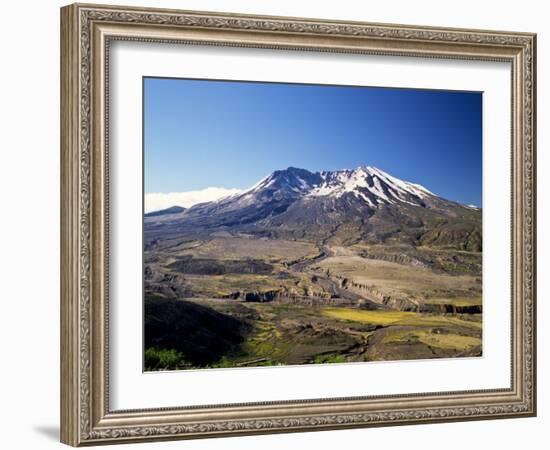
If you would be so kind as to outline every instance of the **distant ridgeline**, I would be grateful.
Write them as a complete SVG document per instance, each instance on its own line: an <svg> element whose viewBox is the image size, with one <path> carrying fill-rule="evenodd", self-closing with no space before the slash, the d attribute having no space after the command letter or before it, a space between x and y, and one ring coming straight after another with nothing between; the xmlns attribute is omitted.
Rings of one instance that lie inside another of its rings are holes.
<svg viewBox="0 0 550 450"><path fill-rule="evenodd" d="M186 233L202 234L216 231L251 233L271 238L300 239L316 241L331 238L344 245L360 242L375 243L404 243L414 245L440 246L477 252L482 251L481 210L475 206L462 204L439 197L421 185L401 180L377 168L368 166L348 170L326 171L313 173L307 170L292 167L274 172L246 191L214 201L195 205L188 209L178 206L146 214L145 228L146 240L173 234Z"/></svg>

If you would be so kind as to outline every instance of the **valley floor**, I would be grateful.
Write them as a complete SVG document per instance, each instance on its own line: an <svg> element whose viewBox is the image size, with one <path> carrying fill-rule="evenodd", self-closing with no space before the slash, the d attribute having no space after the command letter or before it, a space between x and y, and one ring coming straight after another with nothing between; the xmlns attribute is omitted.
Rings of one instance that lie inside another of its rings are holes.
<svg viewBox="0 0 550 450"><path fill-rule="evenodd" d="M358 245L344 246L329 242L314 243L303 241L258 238L245 235L223 235L202 239L178 239L163 241L147 249L145 257L145 370L157 370L263 366L480 356L482 351L481 254L440 248L422 248L400 245Z"/></svg>

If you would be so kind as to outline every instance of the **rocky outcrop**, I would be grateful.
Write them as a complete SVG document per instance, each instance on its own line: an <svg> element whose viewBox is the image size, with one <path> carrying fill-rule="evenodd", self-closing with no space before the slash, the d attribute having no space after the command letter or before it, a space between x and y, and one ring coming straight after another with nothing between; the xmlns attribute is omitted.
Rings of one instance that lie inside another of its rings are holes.
<svg viewBox="0 0 550 450"><path fill-rule="evenodd" d="M419 305L418 312L440 314L482 314L482 305L455 305L451 303L432 304L428 303L423 303Z"/></svg>
<svg viewBox="0 0 550 450"><path fill-rule="evenodd" d="M249 292L243 293L243 298L245 302L270 302L276 300L279 296L279 291L275 290L270 291L266 291L260 292L262 291Z"/></svg>
<svg viewBox="0 0 550 450"><path fill-rule="evenodd" d="M395 297L387 296L386 300L382 303L390 308L396 310L400 311L417 312L419 311L419 305L417 301L413 299L402 297L397 298Z"/></svg>
<svg viewBox="0 0 550 450"><path fill-rule="evenodd" d="M385 292L379 290L376 286L359 283L344 277L335 277L338 279L340 287L360 295L366 301L359 301L360 307L367 309L372 309L372 303L382 305L388 308L403 311L418 311L418 303L416 300L405 297L397 297L389 295Z"/></svg>
<svg viewBox="0 0 550 450"><path fill-rule="evenodd" d="M389 262L416 267L430 267L433 265L431 261L426 260L403 253L399 253L377 252L377 253L366 251L364 251L359 255L364 258L369 259L381 260Z"/></svg>
<svg viewBox="0 0 550 450"><path fill-rule="evenodd" d="M279 290L257 291L236 291L222 297L247 302L274 302L292 304L301 304L309 306L340 305L356 305L356 302L344 299L332 294L326 293L323 294L309 291L303 295L285 290Z"/></svg>
<svg viewBox="0 0 550 450"><path fill-rule="evenodd" d="M145 295L150 294L158 294L166 298L183 298L193 295L183 276L175 273L170 273L164 272L153 265L146 265L144 268L144 287Z"/></svg>

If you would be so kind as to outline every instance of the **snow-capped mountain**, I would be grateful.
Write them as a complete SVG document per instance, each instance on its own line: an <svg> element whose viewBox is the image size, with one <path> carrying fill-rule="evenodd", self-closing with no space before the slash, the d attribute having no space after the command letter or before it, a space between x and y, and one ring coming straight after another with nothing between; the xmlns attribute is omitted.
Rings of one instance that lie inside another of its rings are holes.
<svg viewBox="0 0 550 450"><path fill-rule="evenodd" d="M394 235L413 240L436 224L452 229L452 239L461 239L480 225L481 211L439 197L421 185L399 179L375 167L362 166L352 169L317 172L291 167L273 172L246 191L211 202L195 205L177 216L177 220L162 225L174 229L183 230L234 229L240 231L280 236L325 238L342 230L364 239L380 240ZM458 229L453 228L457 220L461 224ZM156 226L153 220L148 227ZM440 239L441 232L436 238Z"/></svg>
<svg viewBox="0 0 550 450"><path fill-rule="evenodd" d="M385 204L393 204L397 202L403 202L418 206L424 206L423 198L435 195L423 186L400 180L375 167L367 166L354 169L319 173L323 181L307 194L311 196L326 196L341 197L348 193L352 193L359 198L364 200L370 207L376 207Z"/></svg>
<svg viewBox="0 0 550 450"><path fill-rule="evenodd" d="M261 180L251 188L241 193L214 202L220 205L245 206L257 204L258 200L267 200L271 198L282 199L289 199L323 197L340 198L351 193L372 208L401 202L416 206L426 206L424 199L437 196L421 185L400 180L377 168L369 166L365 167L361 166L351 170L347 169L332 171L325 171L313 173L306 170L290 167L285 170L278 170Z"/></svg>

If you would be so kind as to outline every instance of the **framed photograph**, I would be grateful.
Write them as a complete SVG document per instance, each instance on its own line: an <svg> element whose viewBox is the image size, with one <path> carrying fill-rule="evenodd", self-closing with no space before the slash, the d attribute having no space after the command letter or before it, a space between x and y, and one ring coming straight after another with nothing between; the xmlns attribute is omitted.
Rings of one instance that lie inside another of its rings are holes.
<svg viewBox="0 0 550 450"><path fill-rule="evenodd" d="M61 9L61 224L62 228L61 269L61 441L69 445L83 445L532 416L536 414L535 289L535 144L536 35L529 33L458 29L75 4Z"/></svg>

